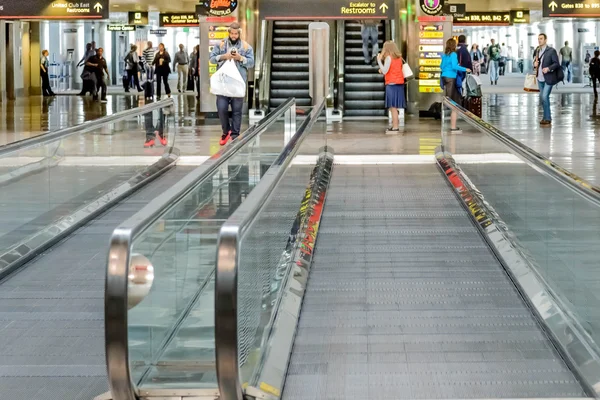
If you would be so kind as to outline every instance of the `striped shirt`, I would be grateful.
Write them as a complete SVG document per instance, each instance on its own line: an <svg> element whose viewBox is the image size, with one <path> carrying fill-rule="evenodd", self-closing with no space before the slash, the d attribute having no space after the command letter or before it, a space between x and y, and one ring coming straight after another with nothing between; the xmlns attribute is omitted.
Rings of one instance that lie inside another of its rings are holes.
<svg viewBox="0 0 600 400"><path fill-rule="evenodd" d="M151 65L154 59L156 52L153 48L148 48L143 51L144 64Z"/></svg>

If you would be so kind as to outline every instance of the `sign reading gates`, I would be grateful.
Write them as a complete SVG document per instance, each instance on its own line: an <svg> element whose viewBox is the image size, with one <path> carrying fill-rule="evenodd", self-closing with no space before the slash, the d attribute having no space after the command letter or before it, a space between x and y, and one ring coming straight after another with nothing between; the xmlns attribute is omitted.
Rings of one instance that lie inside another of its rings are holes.
<svg viewBox="0 0 600 400"><path fill-rule="evenodd" d="M466 12L464 18L454 18L454 25L461 25L482 26L491 25L506 26L511 25L511 11L504 11L502 12Z"/></svg>
<svg viewBox="0 0 600 400"><path fill-rule="evenodd" d="M81 1L65 0L0 0L0 19L54 19L58 20L63 19L107 19L109 15L109 0L85 0Z"/></svg>
<svg viewBox="0 0 600 400"><path fill-rule="evenodd" d="M238 0L201 0L200 2L196 7L196 14L200 16L217 17L223 17L230 16L236 9L238 5Z"/></svg>
<svg viewBox="0 0 600 400"><path fill-rule="evenodd" d="M194 13L161 13L159 16L159 26L164 27L196 27L199 25L199 21L198 16Z"/></svg>
<svg viewBox="0 0 600 400"><path fill-rule="evenodd" d="M547 18L552 17L600 17L600 0L543 0L543 17Z"/></svg>
<svg viewBox="0 0 600 400"><path fill-rule="evenodd" d="M440 15L444 7L444 0L420 0L420 5L421 9L425 14L430 15Z"/></svg>
<svg viewBox="0 0 600 400"><path fill-rule="evenodd" d="M133 31L137 30L135 25L121 25L119 24L115 25L109 25L111 24L107 25L107 31L127 32Z"/></svg>
<svg viewBox="0 0 600 400"><path fill-rule="evenodd" d="M349 0L307 0L303 1L293 0L261 0L260 18L271 20L326 19L379 19L377 20L394 18L395 14L395 0L389 0L359 1ZM430 0L433 1L442 1L440 0Z"/></svg>
<svg viewBox="0 0 600 400"><path fill-rule="evenodd" d="M149 13L147 12L139 12L135 11L137 12L129 12L128 15L129 24L132 25L148 25L149 23Z"/></svg>

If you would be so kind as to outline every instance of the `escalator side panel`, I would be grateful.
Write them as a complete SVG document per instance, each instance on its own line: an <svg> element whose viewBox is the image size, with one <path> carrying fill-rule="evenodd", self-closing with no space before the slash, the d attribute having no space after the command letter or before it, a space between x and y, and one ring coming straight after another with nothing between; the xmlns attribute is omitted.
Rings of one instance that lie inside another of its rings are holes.
<svg viewBox="0 0 600 400"><path fill-rule="evenodd" d="M287 399L357 398L365 399L522 398L582 397L586 394L550 343L503 269L434 165L427 165L361 166L336 166L329 191L283 395Z"/></svg>

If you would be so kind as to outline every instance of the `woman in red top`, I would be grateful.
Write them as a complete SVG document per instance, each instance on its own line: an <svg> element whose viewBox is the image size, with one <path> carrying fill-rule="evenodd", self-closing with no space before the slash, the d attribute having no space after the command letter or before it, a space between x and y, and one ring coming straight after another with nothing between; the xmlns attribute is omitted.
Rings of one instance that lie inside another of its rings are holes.
<svg viewBox="0 0 600 400"><path fill-rule="evenodd" d="M399 132L399 109L406 109L405 86L405 79L402 70L403 63L401 54L396 44L392 41L388 41L384 43L382 51L377 58L380 69L379 72L384 75L386 92L385 104L386 108L389 108L392 115L392 127L387 129L386 133L394 134Z"/></svg>

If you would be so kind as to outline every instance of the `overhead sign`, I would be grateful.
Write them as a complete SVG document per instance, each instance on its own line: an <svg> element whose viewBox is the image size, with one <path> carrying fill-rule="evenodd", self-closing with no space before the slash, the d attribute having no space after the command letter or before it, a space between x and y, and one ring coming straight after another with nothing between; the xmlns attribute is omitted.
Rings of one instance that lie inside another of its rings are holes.
<svg viewBox="0 0 600 400"><path fill-rule="evenodd" d="M421 9L425 14L430 15L439 15L442 13L444 6L444 0L420 0L420 5Z"/></svg>
<svg viewBox="0 0 600 400"><path fill-rule="evenodd" d="M464 18L454 18L454 25L488 26L490 25L505 26L511 25L511 11L505 11L501 12L466 12Z"/></svg>
<svg viewBox="0 0 600 400"><path fill-rule="evenodd" d="M0 19L54 19L58 20L79 19L107 19L109 15L109 0L86 0L80 1L58 0L0 0Z"/></svg>
<svg viewBox="0 0 600 400"><path fill-rule="evenodd" d="M596 17L600 17L600 0L543 0L543 16L548 18L553 17L579 17L583 18Z"/></svg>
<svg viewBox="0 0 600 400"><path fill-rule="evenodd" d="M378 20L387 19L391 19L395 17L395 0L389 0L363 1L343 0L308 0L304 1L292 0L261 0L260 11L260 17L270 20L276 20L347 19L355 20L374 19Z"/></svg>
<svg viewBox="0 0 600 400"><path fill-rule="evenodd" d="M446 3L443 8L443 13L444 15L451 16L455 18L463 18L465 17L466 9L466 4L454 4Z"/></svg>
<svg viewBox="0 0 600 400"><path fill-rule="evenodd" d="M149 25L149 13L147 12L140 12L134 11L136 12L129 12L128 15L129 24L132 25Z"/></svg>
<svg viewBox="0 0 600 400"><path fill-rule="evenodd" d="M108 31L128 32L135 31L137 26L133 25L121 25L123 24L111 25L110 24L106 26Z"/></svg>
<svg viewBox="0 0 600 400"><path fill-rule="evenodd" d="M237 8L238 4L238 0L202 0L196 7L196 14L201 16L216 17L226 17L231 15Z"/></svg>
<svg viewBox="0 0 600 400"><path fill-rule="evenodd" d="M199 21L198 16L194 13L161 13L159 16L159 26L164 27L199 27Z"/></svg>
<svg viewBox="0 0 600 400"><path fill-rule="evenodd" d="M514 24L529 24L530 22L530 11L528 10L511 10L511 22Z"/></svg>
<svg viewBox="0 0 600 400"><path fill-rule="evenodd" d="M165 29L154 29L149 31L151 35L160 36L164 36L167 34L167 30Z"/></svg>

